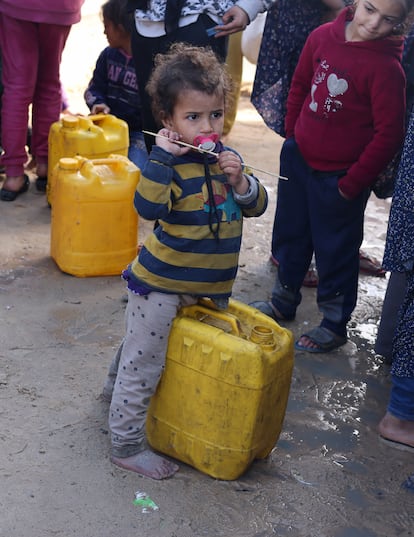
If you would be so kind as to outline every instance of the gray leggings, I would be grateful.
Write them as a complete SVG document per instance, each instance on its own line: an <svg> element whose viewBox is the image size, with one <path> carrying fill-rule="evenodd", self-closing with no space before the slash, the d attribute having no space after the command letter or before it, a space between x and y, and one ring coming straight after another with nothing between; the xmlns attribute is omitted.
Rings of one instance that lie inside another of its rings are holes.
<svg viewBox="0 0 414 537"><path fill-rule="evenodd" d="M128 302L126 310L126 331L125 336L112 361L103 392L108 398L112 396L109 417L109 426L111 433L112 455L118 457L129 457L145 449L145 426L147 411L151 397L155 391L164 367L169 334L172 321L181 306L195 303L197 299L188 295L167 294L154 292L140 297L128 290Z"/></svg>

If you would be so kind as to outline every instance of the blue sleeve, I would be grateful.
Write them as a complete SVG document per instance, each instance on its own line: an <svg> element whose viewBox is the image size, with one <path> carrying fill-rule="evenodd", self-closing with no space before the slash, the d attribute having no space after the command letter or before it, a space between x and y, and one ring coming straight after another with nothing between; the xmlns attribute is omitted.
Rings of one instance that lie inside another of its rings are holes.
<svg viewBox="0 0 414 537"><path fill-rule="evenodd" d="M174 174L173 163L177 160L174 156L160 147L154 145L147 161L142 170L140 180L138 183L134 198L134 205L139 215L148 220L164 219L170 211L172 206L172 186Z"/></svg>
<svg viewBox="0 0 414 537"><path fill-rule="evenodd" d="M108 82L107 63L107 53L108 47L101 52L98 58L92 77L84 94L85 101L90 110L94 104L106 103Z"/></svg>

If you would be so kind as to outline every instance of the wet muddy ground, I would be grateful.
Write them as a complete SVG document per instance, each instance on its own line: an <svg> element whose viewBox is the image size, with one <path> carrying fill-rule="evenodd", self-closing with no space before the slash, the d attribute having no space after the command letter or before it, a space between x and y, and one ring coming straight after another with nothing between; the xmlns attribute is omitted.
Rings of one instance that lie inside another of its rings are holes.
<svg viewBox="0 0 414 537"><path fill-rule="evenodd" d="M387 279L361 276L359 302L350 327L350 341L338 351L326 355L296 354L288 407L281 437L268 459L256 461L237 481L218 481L183 464L175 478L160 483L119 469L110 464L107 419L108 405L99 399L107 368L123 331L123 285L118 277L78 278L62 273L50 257L50 210L43 196L36 193L33 187L13 204L2 203L0 210L0 421L0 535L6 537L80 536L85 537L246 537L408 537L414 533L414 493L401 486L414 470L413 455L390 449L379 442L375 428L386 407L390 388L389 369L372 350ZM276 190L274 178L262 175L272 202L264 217L246 222L239 274L233 296L245 302L269 296L275 272L268 258ZM241 99L238 121L228 141L245 156L246 162L276 172L280 139L266 129L245 96ZM389 203L373 199L368 203L364 250L380 257L383 249ZM314 289L303 289L303 300L296 321L288 325L296 337L318 321ZM159 508L146 513L133 503L135 491L145 492ZM97 22L96 15L83 28L92 34ZM140 221L141 239L151 226Z"/></svg>

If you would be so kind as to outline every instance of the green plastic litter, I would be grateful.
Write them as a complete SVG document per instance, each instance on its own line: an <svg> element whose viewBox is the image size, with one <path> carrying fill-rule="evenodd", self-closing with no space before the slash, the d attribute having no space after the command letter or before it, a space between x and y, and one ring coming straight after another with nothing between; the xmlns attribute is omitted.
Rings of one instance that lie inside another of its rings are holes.
<svg viewBox="0 0 414 537"><path fill-rule="evenodd" d="M142 512L144 513L154 511L159 509L159 508L151 498L144 492L137 491L135 494L135 499L133 500L133 504L142 508Z"/></svg>

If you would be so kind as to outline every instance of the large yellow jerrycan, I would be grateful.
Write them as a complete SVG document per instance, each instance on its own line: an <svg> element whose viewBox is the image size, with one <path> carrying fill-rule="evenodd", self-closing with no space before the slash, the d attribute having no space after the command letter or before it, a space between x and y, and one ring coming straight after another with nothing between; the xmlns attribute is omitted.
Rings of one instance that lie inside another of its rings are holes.
<svg viewBox="0 0 414 537"><path fill-rule="evenodd" d="M277 442L282 428L290 388L293 365L293 337L291 332L281 327L269 317L255 309L235 300L230 300L228 310L219 311L206 306L204 300L193 306L182 307L173 322L169 338L165 368L155 394L151 399L147 420L147 436L149 443L154 449L180 460L213 477L224 480L235 480L246 470L253 460L267 457Z"/></svg>
<svg viewBox="0 0 414 537"><path fill-rule="evenodd" d="M97 114L89 116L64 116L59 121L52 124L49 131L48 146L48 167L47 200L51 206L53 199L53 190L54 184L52 174L54 168L60 159L64 157L74 157L78 155L90 159L103 158L113 154L119 154L127 156L129 144L129 132L127 123L111 114Z"/></svg>
<svg viewBox="0 0 414 537"><path fill-rule="evenodd" d="M61 158L54 171L56 179L51 218L51 255L61 270L76 276L99 276L120 274L137 253L138 233L138 216L133 205L134 195L140 174L139 170L127 157L119 155L111 155L107 158L89 160L83 157Z"/></svg>

